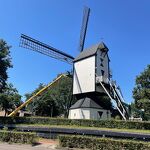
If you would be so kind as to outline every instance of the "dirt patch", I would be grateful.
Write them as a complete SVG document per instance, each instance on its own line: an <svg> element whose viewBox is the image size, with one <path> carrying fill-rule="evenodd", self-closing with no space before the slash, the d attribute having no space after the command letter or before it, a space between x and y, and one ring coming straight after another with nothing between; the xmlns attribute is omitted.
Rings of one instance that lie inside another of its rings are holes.
<svg viewBox="0 0 150 150"><path fill-rule="evenodd" d="M58 145L59 144L58 140L48 139L40 138L39 141L40 144L45 144Z"/></svg>

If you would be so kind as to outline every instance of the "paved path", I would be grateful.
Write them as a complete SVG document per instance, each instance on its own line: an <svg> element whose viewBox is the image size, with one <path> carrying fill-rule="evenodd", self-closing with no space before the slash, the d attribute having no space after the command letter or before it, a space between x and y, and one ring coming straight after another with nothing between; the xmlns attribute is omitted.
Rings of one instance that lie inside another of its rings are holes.
<svg viewBox="0 0 150 150"><path fill-rule="evenodd" d="M0 142L0 150L56 150L56 148L58 144L58 142L56 141L43 139L42 141L41 139L39 144L34 146L26 144L13 144L15 143L11 144L5 143Z"/></svg>
<svg viewBox="0 0 150 150"><path fill-rule="evenodd" d="M43 146L43 144L34 146L28 145L26 145L22 144L24 145L14 144L0 143L0 150L56 150L53 146L44 144Z"/></svg>
<svg viewBox="0 0 150 150"><path fill-rule="evenodd" d="M0 143L0 150L86 150L88 149L83 149L69 148L59 148L55 145L49 144L42 144L34 146L25 144L13 144L15 143L11 144L5 143Z"/></svg>

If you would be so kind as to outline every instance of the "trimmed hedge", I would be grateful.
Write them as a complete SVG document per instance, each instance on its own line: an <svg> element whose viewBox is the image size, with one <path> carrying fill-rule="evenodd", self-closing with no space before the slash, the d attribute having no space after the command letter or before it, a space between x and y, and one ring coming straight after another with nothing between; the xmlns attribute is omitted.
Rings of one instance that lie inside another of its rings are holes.
<svg viewBox="0 0 150 150"><path fill-rule="evenodd" d="M74 125L78 126L93 127L116 128L133 129L141 129L150 130L150 122L146 121L131 121L113 120L87 120L83 119L77 120L65 119L59 118L41 117L0 117L0 124L39 124L56 125Z"/></svg>
<svg viewBox="0 0 150 150"><path fill-rule="evenodd" d="M150 143L142 142L138 141L124 140L116 140L108 138L99 138L83 136L67 136L63 135L65 136L59 136L59 140L60 144L61 147L78 148L85 148L93 150L149 150L150 148Z"/></svg>
<svg viewBox="0 0 150 150"><path fill-rule="evenodd" d="M25 132L20 132L10 131L6 131L0 130L0 141L4 142L15 143L32 144L38 142L38 138L35 133Z"/></svg>

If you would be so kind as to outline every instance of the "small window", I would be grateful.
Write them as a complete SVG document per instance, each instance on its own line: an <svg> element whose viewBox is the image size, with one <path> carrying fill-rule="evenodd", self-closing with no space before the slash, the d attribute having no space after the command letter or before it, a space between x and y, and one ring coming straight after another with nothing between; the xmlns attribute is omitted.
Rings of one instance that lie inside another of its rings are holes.
<svg viewBox="0 0 150 150"><path fill-rule="evenodd" d="M102 111L98 111L98 115L101 119L103 112Z"/></svg>
<svg viewBox="0 0 150 150"><path fill-rule="evenodd" d="M101 70L101 75L104 76L104 70Z"/></svg>
<svg viewBox="0 0 150 150"><path fill-rule="evenodd" d="M105 60L101 58L100 59L102 63L103 61Z"/></svg>
<svg viewBox="0 0 150 150"><path fill-rule="evenodd" d="M103 63L104 59L100 58L101 62L101 66L103 67L104 66Z"/></svg>

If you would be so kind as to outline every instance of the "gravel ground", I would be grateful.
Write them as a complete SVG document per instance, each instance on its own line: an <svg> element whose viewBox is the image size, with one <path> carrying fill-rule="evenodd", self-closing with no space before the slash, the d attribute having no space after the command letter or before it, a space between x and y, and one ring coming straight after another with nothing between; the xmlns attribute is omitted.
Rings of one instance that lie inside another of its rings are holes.
<svg viewBox="0 0 150 150"><path fill-rule="evenodd" d="M48 144L42 144L34 146L22 144L12 144L4 143L0 143L0 150L55 150L57 149L53 146Z"/></svg>
<svg viewBox="0 0 150 150"><path fill-rule="evenodd" d="M4 142L0 142L0 150L80 150L82 149L68 148L61 148L60 149L58 140L47 139L41 138L39 139L39 143L35 145L24 144L20 144L12 143L11 144ZM84 150L86 150L85 148Z"/></svg>

